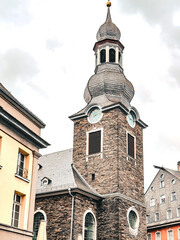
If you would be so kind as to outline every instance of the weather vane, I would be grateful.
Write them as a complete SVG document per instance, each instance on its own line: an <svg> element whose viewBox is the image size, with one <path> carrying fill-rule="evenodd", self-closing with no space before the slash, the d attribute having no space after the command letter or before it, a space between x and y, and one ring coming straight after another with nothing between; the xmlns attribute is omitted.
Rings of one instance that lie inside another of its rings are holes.
<svg viewBox="0 0 180 240"><path fill-rule="evenodd" d="M111 1L108 1L106 4L107 7L111 7Z"/></svg>

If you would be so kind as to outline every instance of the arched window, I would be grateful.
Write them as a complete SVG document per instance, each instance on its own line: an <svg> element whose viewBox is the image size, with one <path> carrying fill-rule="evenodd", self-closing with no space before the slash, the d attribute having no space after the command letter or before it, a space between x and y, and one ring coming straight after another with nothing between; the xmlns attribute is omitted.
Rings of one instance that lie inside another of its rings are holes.
<svg viewBox="0 0 180 240"><path fill-rule="evenodd" d="M121 60L121 53L119 51L119 60L118 60L120 64Z"/></svg>
<svg viewBox="0 0 180 240"><path fill-rule="evenodd" d="M106 62L106 50L104 49L102 49L100 53L100 62L102 63Z"/></svg>
<svg viewBox="0 0 180 240"><path fill-rule="evenodd" d="M114 49L110 49L109 52L109 61L111 62L115 62L115 50Z"/></svg>
<svg viewBox="0 0 180 240"><path fill-rule="evenodd" d="M95 218L91 212L89 212L85 215L84 230L84 240L95 240L96 238L96 227Z"/></svg>
<svg viewBox="0 0 180 240"><path fill-rule="evenodd" d="M36 213L35 211L34 217L33 232L34 233L33 240L36 240L37 238L39 228L41 220L46 220L45 217L44 213L42 212L44 211L37 211Z"/></svg>

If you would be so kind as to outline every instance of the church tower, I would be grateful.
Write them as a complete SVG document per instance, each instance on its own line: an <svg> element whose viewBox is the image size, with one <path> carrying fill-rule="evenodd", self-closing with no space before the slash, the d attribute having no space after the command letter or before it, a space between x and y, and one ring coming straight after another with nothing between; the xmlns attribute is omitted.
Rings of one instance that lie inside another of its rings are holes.
<svg viewBox="0 0 180 240"><path fill-rule="evenodd" d="M123 53L124 47L120 40L121 34L119 29L112 21L110 12L111 2L107 2L107 17L105 23L101 25L97 33L97 41L94 46L95 57L96 59L95 74L90 77L84 92L84 98L87 104L85 108L70 117L74 124L73 165L80 174L95 191L102 196L102 200L99 204L97 216L97 239L136 239L141 240L146 238L145 208L144 201L144 183L143 160L143 129L148 126L142 121L136 108L131 105L131 101L134 95L134 87L124 74L123 64Z"/></svg>

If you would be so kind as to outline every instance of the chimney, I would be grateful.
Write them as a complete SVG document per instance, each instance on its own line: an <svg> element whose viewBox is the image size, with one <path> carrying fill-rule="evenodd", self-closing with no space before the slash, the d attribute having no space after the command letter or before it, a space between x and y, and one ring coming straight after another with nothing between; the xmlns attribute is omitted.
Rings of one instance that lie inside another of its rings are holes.
<svg viewBox="0 0 180 240"><path fill-rule="evenodd" d="M180 171L180 161L178 161L177 164L177 170Z"/></svg>

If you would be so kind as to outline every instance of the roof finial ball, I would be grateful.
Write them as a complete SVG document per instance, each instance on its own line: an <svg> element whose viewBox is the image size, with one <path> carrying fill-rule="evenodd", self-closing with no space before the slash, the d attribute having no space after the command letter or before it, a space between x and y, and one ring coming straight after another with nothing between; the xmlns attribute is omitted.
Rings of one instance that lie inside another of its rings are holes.
<svg viewBox="0 0 180 240"><path fill-rule="evenodd" d="M111 2L109 0L106 4L107 7L111 7Z"/></svg>

